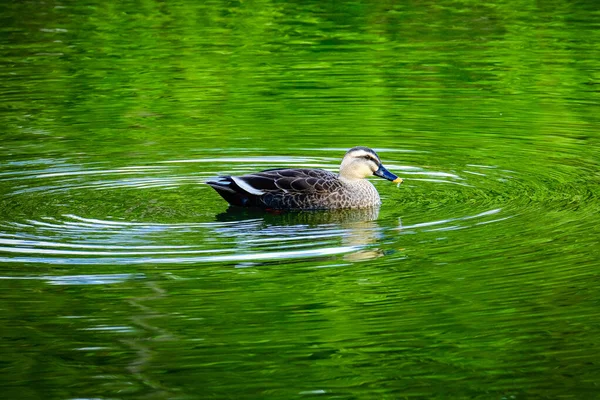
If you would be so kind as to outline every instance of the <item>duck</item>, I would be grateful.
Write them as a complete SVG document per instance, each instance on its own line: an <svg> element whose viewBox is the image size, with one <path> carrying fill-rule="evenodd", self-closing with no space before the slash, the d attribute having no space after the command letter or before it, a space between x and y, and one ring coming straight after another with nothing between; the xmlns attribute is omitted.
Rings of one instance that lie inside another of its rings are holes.
<svg viewBox="0 0 600 400"><path fill-rule="evenodd" d="M403 180L385 168L376 152L369 147L357 146L348 150L343 157L338 174L320 169L296 168L283 168L271 169L239 176L220 176L213 180L205 182L232 206L260 208L271 210L322 210L367 208L380 206L381 200L377 190L366 178L372 175L400 184Z"/></svg>

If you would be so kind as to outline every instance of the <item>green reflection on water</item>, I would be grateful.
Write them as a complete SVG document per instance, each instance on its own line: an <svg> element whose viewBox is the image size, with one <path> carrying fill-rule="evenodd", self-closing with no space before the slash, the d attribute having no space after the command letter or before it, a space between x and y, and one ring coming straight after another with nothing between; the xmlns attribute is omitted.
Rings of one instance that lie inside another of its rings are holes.
<svg viewBox="0 0 600 400"><path fill-rule="evenodd" d="M344 398L596 398L600 356L597 350L599 287L599 124L600 18L595 1L513 2L236 2L49 2L2 3L0 31L0 263L2 294L1 387L8 398ZM401 188L374 180L384 202L377 217L233 212L202 181L222 173L243 173L281 165L314 166L335 170L346 148L362 144L377 149L387 167L406 179Z"/></svg>

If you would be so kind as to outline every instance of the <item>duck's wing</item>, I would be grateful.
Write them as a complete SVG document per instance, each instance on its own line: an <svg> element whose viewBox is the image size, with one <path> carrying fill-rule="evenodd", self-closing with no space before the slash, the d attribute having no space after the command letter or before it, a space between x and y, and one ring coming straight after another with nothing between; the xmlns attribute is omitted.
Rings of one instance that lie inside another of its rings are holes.
<svg viewBox="0 0 600 400"><path fill-rule="evenodd" d="M316 169L272 169L256 173L240 176L222 176L213 181L206 182L212 187L230 204L240 206L272 206L287 199L291 202L298 202L303 198L315 195L326 195L340 188L341 184L334 173Z"/></svg>
<svg viewBox="0 0 600 400"><path fill-rule="evenodd" d="M232 177L238 185L244 188L247 192L258 195L267 194L288 193L295 194L326 193L334 191L341 185L336 175L328 171L315 169L273 169L237 177Z"/></svg>

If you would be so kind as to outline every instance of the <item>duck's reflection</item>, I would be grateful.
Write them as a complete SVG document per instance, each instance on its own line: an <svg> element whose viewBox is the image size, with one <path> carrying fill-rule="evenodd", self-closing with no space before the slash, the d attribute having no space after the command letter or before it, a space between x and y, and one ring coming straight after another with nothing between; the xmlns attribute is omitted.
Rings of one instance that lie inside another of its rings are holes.
<svg viewBox="0 0 600 400"><path fill-rule="evenodd" d="M219 228L219 233L227 236L236 238L236 243L241 251L268 251L323 246L331 247L332 240L337 241L336 246L353 249L342 257L347 261L361 261L373 259L383 255L383 251L377 248L378 239L381 235L381 229L377 223L379 212L379 207L359 209L352 209L317 211L288 211L278 212L254 209L230 207L227 211L216 216L217 221L227 223L224 227Z"/></svg>

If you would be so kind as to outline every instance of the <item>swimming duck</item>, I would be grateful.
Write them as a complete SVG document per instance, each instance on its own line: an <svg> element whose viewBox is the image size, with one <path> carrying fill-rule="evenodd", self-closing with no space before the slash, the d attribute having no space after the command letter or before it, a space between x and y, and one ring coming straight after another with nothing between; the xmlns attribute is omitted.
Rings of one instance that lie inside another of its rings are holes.
<svg viewBox="0 0 600 400"><path fill-rule="evenodd" d="M216 180L205 182L213 188L229 203L234 206L253 207L280 210L304 210L327 209L362 208L377 206L381 204L379 194L373 185L364 178L374 175L401 184L402 179L388 171L382 164L378 155L370 148L360 146L349 149L342 160L339 175L320 169L272 169L241 176L220 176Z"/></svg>

